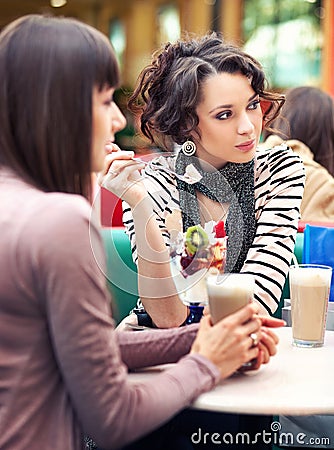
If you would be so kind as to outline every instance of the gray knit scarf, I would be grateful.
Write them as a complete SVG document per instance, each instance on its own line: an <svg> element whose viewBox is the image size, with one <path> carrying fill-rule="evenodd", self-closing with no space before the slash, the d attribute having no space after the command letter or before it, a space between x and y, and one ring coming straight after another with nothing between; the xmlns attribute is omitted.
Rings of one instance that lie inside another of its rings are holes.
<svg viewBox="0 0 334 450"><path fill-rule="evenodd" d="M176 160L175 169L178 174L184 174L188 165L193 164L202 176L201 180L193 185L177 179L177 185L179 193L180 205L183 222L183 232L189 227L201 223L200 214L196 191L200 192L213 201L230 204L227 218L225 222L228 239L227 256L225 272L239 272L245 262L248 251L252 244L256 233L254 182L254 160L246 163L228 163L221 169L214 172L204 172L200 165L197 156L187 157L180 151Z"/></svg>

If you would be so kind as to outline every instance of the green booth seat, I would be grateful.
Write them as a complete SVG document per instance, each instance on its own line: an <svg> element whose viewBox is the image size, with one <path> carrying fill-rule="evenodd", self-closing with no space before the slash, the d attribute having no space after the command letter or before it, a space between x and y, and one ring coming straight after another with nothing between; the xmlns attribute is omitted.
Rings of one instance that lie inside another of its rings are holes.
<svg viewBox="0 0 334 450"><path fill-rule="evenodd" d="M112 296L112 307L113 317L117 324L125 317L129 314L130 310L134 308L138 299L137 269L132 259L130 243L129 239L123 227L111 227L107 228L102 228L101 232L105 247L107 268L107 284Z"/></svg>
<svg viewBox="0 0 334 450"><path fill-rule="evenodd" d="M123 227L110 227L106 228L102 228L101 232L105 247L107 264L107 284L113 299L112 307L114 320L118 323L127 316L130 310L134 308L138 299L138 291L137 268L132 259L131 248L129 239L125 232ZM296 243L294 252L299 263L302 263L303 245L303 232L298 232L296 238ZM273 316L277 317L281 317L281 312L284 301L284 299L289 298L289 287L287 278L282 294L279 307Z"/></svg>

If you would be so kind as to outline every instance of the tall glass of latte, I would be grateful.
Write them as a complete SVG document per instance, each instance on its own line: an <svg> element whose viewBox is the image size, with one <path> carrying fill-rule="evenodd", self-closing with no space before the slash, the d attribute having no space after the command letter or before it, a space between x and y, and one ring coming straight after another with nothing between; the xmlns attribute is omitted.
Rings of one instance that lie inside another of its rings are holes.
<svg viewBox="0 0 334 450"><path fill-rule="evenodd" d="M248 303L253 300L255 282L253 275L242 273L233 273L229 274L216 274L208 275L206 279L207 290L211 317L214 324L223 318L243 307Z"/></svg>
<svg viewBox="0 0 334 450"><path fill-rule="evenodd" d="M290 267L289 275L291 306L293 345L301 347L318 347L323 346L324 342L325 327L332 273L332 268L328 266L312 264L302 264L298 266L295 265Z"/></svg>

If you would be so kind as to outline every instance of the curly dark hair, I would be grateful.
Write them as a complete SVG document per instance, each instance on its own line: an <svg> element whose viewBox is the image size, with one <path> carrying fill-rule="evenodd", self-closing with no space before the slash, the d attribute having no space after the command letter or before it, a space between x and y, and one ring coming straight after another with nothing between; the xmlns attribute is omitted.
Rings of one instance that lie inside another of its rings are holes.
<svg viewBox="0 0 334 450"><path fill-rule="evenodd" d="M128 102L129 109L135 114L139 114L141 132L154 143L169 148L171 141L181 145L189 138L189 134L194 131L199 135L197 127L199 122L196 109L201 100L203 82L209 77L218 73L241 73L251 80L251 85L254 91L259 95L264 113L263 121L265 127L276 118L284 102L284 95L272 92L266 91L267 82L263 69L259 62L236 46L225 42L219 33L214 32L198 38L192 38L188 37L173 44L169 42L154 54L151 64L144 68L140 74L135 89Z"/></svg>

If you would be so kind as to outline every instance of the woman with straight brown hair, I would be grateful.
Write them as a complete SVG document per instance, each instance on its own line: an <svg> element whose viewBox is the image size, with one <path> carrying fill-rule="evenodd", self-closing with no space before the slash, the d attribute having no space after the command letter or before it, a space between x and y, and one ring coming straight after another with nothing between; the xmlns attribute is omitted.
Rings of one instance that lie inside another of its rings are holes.
<svg viewBox="0 0 334 450"><path fill-rule="evenodd" d="M33 15L21 18L7 26L0 34L0 236L0 449L5 450L50 449L71 450L83 448L85 434L90 435L101 448L120 448L153 431L189 405L201 393L208 390L254 357L258 368L276 352L277 336L260 325L282 325L281 321L263 319L257 315L258 308L251 304L212 327L209 316L198 326L141 333L116 333L110 311L110 298L106 288L104 250L98 226L91 216L91 174L103 168L106 146L114 140L114 135L124 124L124 119L113 101L113 93L120 80L115 55L107 38L91 27L72 19ZM179 361L151 383L131 384L127 377L128 369L149 365ZM266 352L253 344L260 340L266 342ZM138 165L127 169L138 175ZM167 440L173 446L173 429Z"/></svg>

